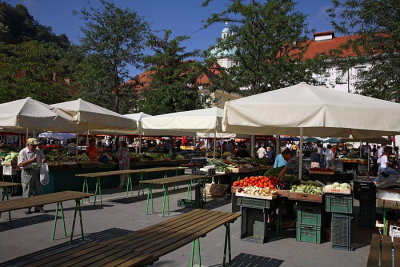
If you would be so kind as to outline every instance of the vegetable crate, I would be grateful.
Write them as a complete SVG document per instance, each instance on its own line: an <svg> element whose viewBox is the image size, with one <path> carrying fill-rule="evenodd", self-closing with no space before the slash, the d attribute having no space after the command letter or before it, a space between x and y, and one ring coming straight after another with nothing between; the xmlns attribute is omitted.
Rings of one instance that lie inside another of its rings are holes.
<svg viewBox="0 0 400 267"><path fill-rule="evenodd" d="M334 212L341 213L352 214L353 210L353 199L352 195L334 194L325 194L325 211L328 212Z"/></svg>
<svg viewBox="0 0 400 267"><path fill-rule="evenodd" d="M297 225L296 230L296 240L298 241L312 243L321 243L321 226L307 225Z"/></svg>
<svg viewBox="0 0 400 267"><path fill-rule="evenodd" d="M262 209L264 208L268 209L275 208L277 205L277 199L267 200L269 199L259 199L255 198L239 197L238 195L237 200L237 204L243 207L256 208Z"/></svg>
<svg viewBox="0 0 400 267"><path fill-rule="evenodd" d="M353 217L349 215L345 214L337 213L332 213L331 228L331 236L332 248L336 249L345 250L353 250L352 246L351 245L351 221Z"/></svg>
<svg viewBox="0 0 400 267"><path fill-rule="evenodd" d="M263 208L263 209L254 208L242 207L241 212L241 239L252 242L260 243L264 243L268 241L269 234L267 226L268 216L268 209Z"/></svg>
<svg viewBox="0 0 400 267"><path fill-rule="evenodd" d="M376 199L371 200L367 199L368 200L360 200L359 215L359 224L360 226L371 227L371 228L375 227L376 219Z"/></svg>
<svg viewBox="0 0 400 267"><path fill-rule="evenodd" d="M297 225L308 225L321 227L322 225L322 209L321 204L308 203L304 202L298 202L297 207L297 221L296 219Z"/></svg>

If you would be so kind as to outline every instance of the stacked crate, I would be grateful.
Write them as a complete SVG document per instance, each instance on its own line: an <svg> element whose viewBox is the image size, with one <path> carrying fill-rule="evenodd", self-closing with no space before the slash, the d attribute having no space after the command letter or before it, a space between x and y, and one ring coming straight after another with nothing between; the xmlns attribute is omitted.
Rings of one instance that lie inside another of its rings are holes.
<svg viewBox="0 0 400 267"><path fill-rule="evenodd" d="M359 225L361 226L374 228L376 220L376 184L372 181L354 181L354 198L359 200L360 204L359 211Z"/></svg>
<svg viewBox="0 0 400 267"><path fill-rule="evenodd" d="M296 230L296 240L299 241L313 243L321 243L322 216L322 208L321 203L307 202L300 201L297 203Z"/></svg>
<svg viewBox="0 0 400 267"><path fill-rule="evenodd" d="M352 214L353 212L353 196L344 194L330 194L325 194L325 212L332 212L331 223L331 237L332 247L335 249L352 250L351 240L351 221L353 218Z"/></svg>

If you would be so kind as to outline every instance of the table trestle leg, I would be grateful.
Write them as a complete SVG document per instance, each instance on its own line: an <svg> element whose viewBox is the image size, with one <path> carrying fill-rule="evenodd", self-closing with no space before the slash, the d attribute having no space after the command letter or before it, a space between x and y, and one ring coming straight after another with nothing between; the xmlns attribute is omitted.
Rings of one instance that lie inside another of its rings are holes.
<svg viewBox="0 0 400 267"><path fill-rule="evenodd" d="M224 255L223 262L222 266L231 266L231 244L230 227L230 223L225 223L227 224L224 224L226 228L225 242L224 247ZM226 264L226 259L228 256L228 264Z"/></svg>
<svg viewBox="0 0 400 267"><path fill-rule="evenodd" d="M140 182L142 182L144 177L144 173L141 173L139 178L138 193L138 198L140 195L140 191L142 191L142 195L144 195L144 187L142 183Z"/></svg>
<svg viewBox="0 0 400 267"><path fill-rule="evenodd" d="M9 199L9 195L10 193L7 187L3 187L2 196L2 201L6 200L8 201ZM12 220L11 217L11 211L8 211L9 219L10 224ZM0 216L1 218L1 214L0 212Z"/></svg>
<svg viewBox="0 0 400 267"><path fill-rule="evenodd" d="M150 214L148 212L150 202L151 202L152 212L153 214L154 212L153 201L152 186L150 183L148 186L148 191L146 203L146 215Z"/></svg>
<svg viewBox="0 0 400 267"><path fill-rule="evenodd" d="M167 185L163 185L164 195L163 199L162 216L164 216L165 210L165 205L167 205L167 209L168 215L170 215L169 200L168 186Z"/></svg>
<svg viewBox="0 0 400 267"><path fill-rule="evenodd" d="M131 191L133 195L132 177L131 173L130 175L129 173L126 187L126 193L127 197L129 195L129 191Z"/></svg>
<svg viewBox="0 0 400 267"><path fill-rule="evenodd" d="M81 209L80 200L76 200L76 204L75 208L73 221L72 226L70 239L70 243L72 243L74 232L75 225L77 213L79 212L80 222L81 231L82 239L84 242L84 238L83 225Z"/></svg>
<svg viewBox="0 0 400 267"><path fill-rule="evenodd" d="M197 239L192 241L192 250L190 262L190 267L192 267L194 266L194 262L195 252L196 244L197 242L198 256L198 266L202 267L201 262L201 253L200 240L199 238Z"/></svg>

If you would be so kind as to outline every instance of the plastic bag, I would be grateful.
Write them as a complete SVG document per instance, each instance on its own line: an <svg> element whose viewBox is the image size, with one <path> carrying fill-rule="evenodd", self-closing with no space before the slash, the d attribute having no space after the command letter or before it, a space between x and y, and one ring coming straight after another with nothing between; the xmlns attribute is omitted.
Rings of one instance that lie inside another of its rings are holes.
<svg viewBox="0 0 400 267"><path fill-rule="evenodd" d="M49 170L48 165L47 163L43 163L40 168L40 183L43 185L47 185L49 182Z"/></svg>

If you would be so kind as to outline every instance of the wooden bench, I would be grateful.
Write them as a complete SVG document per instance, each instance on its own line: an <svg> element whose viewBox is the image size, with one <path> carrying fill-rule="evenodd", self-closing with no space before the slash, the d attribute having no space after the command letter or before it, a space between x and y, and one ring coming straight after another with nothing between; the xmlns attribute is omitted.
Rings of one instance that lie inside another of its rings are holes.
<svg viewBox="0 0 400 267"><path fill-rule="evenodd" d="M200 238L205 237L207 233L223 225L226 227L224 251L223 266L228 262L231 263L230 223L232 223L241 215L237 214L215 211L197 209L184 214L180 215L162 222L131 233L126 234L116 238L100 242L93 242L83 246L63 252L41 260L34 263L29 266L135 266L149 264L153 264L161 257L186 245L192 242L191 258L190 263L193 267L195 252L197 247L199 266L201 266L201 259Z"/></svg>
<svg viewBox="0 0 400 267"><path fill-rule="evenodd" d="M179 171L183 167L157 167L153 168L142 169L130 170L118 170L114 171L100 172L80 174L76 174L77 177L84 177L83 187L82 191L88 193L88 178L95 178L96 180L95 195L94 204L96 203L97 195L99 195L101 204L102 204L101 179L101 177L128 174L127 187L126 185L127 189L126 193L128 197L129 192L133 192L132 174L140 174L139 181L143 181L144 175L145 173L158 172L164 172L164 177L167 177L167 172L175 170L177 176ZM139 183L138 197L141 190L144 195L144 189L141 183Z"/></svg>
<svg viewBox="0 0 400 267"><path fill-rule="evenodd" d="M8 212L21 209L25 209L30 208L36 206L40 206L55 203L57 203L56 212L54 219L53 229L52 234L52 238L54 241L56 227L58 218L58 212L61 208L61 214L64 227L64 233L66 238L67 236L64 215L63 206L62 201L75 200L76 204L75 209L74 216L71 233L70 240L72 242L75 225L76 216L79 211L82 240L84 240L82 217L80 199L87 198L94 195L93 194L71 191L64 191L62 192L48 194L25 198L16 199L0 202L0 213L8 211Z"/></svg>
<svg viewBox="0 0 400 267"><path fill-rule="evenodd" d="M226 174L215 174L211 175L185 175L175 176L164 178L140 181L140 183L148 185L148 191L146 205L146 215L148 215L149 206L151 203L152 213L154 213L153 200L152 185L163 185L163 193L162 216L164 216L165 211L165 207L167 204L167 211L169 215L170 213L169 204L169 200L168 185L188 182L187 197L188 199L192 199L192 189L193 181L199 180L203 180L204 185L205 184L205 180L211 177L215 177L224 175Z"/></svg>
<svg viewBox="0 0 400 267"><path fill-rule="evenodd" d="M369 253L367 267L374 267L378 266L383 267L400 267L400 238L393 238L393 243L391 237L387 235L381 236L377 234L373 234L371 241L370 251ZM394 252L394 258L392 253L392 249Z"/></svg>
<svg viewBox="0 0 400 267"><path fill-rule="evenodd" d="M0 181L0 188L2 188L2 201L9 200L9 195L10 193L8 189L10 187L16 186L20 186L22 184L18 183L10 182L6 182ZM12 212L8 211L9 216L9 220L11 223L11 213ZM1 211L0 213L0 218L1 216Z"/></svg>

